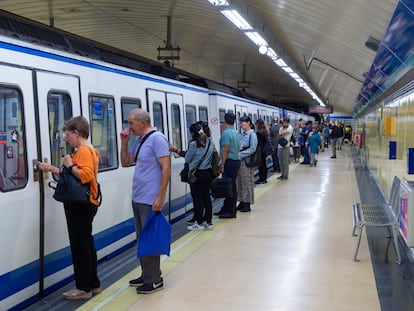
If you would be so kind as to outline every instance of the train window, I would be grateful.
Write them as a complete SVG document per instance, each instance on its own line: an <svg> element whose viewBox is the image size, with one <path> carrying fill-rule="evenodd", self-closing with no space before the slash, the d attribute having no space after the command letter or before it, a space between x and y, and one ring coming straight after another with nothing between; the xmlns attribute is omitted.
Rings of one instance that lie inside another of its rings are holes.
<svg viewBox="0 0 414 311"><path fill-rule="evenodd" d="M108 97L89 95L89 109L91 133L90 132L91 142L99 152L99 170L106 170L118 167L118 161L116 141L117 134L116 129L115 120L114 101L112 97Z"/></svg>
<svg viewBox="0 0 414 311"><path fill-rule="evenodd" d="M170 142L171 144L181 150L183 149L182 141L181 136L182 138L181 124L180 113L180 109L178 105L174 104L172 105L171 106L171 122L172 134L172 138Z"/></svg>
<svg viewBox="0 0 414 311"><path fill-rule="evenodd" d="M258 119L257 114L253 114L253 124L255 124Z"/></svg>
<svg viewBox="0 0 414 311"><path fill-rule="evenodd" d="M219 116L220 128L220 132L221 134L224 130L224 124L225 120L224 122L225 113L226 113L224 109L219 109Z"/></svg>
<svg viewBox="0 0 414 311"><path fill-rule="evenodd" d="M253 120L252 114L250 113L248 113L248 118L249 116L250 120Z"/></svg>
<svg viewBox="0 0 414 311"><path fill-rule="evenodd" d="M21 93L18 89L7 86L0 86L0 191L9 191L21 188L26 184L27 180L26 147L24 137L25 136L23 120L23 101Z"/></svg>
<svg viewBox="0 0 414 311"><path fill-rule="evenodd" d="M63 158L66 154L70 154L73 152L72 148L69 143L65 142L63 138L63 133L62 129L64 125L64 123L72 117L72 110L71 99L69 94L61 92L55 91L49 91L47 98L48 115L49 125L49 139L51 155L50 156L52 165L59 167L63 164Z"/></svg>
<svg viewBox="0 0 414 311"><path fill-rule="evenodd" d="M138 108L141 108L141 100L137 99L121 98L121 102L122 122L122 129L129 127L128 120L128 116L131 111ZM128 142L128 150L130 150L135 143L136 139L136 136L132 135Z"/></svg>
<svg viewBox="0 0 414 311"><path fill-rule="evenodd" d="M164 128L162 108L162 104L159 102L154 102L153 105L153 113L154 125L157 129L159 131L165 134Z"/></svg>
<svg viewBox="0 0 414 311"><path fill-rule="evenodd" d="M208 111L207 107L202 106L204 107L199 107L199 120L202 121L207 121L208 123Z"/></svg>
<svg viewBox="0 0 414 311"><path fill-rule="evenodd" d="M187 135L190 135L189 130L190 125L196 122L197 122L196 117L196 107L194 106L186 105L185 109L186 115L186 123Z"/></svg>

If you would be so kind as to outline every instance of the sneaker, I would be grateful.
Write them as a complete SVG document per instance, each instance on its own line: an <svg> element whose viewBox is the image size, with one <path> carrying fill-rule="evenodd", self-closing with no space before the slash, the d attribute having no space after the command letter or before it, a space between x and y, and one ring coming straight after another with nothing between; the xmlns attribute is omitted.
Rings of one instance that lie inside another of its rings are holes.
<svg viewBox="0 0 414 311"><path fill-rule="evenodd" d="M130 286L136 287L140 286L144 284L144 281L142 276L141 276L136 279L130 280L129 283Z"/></svg>
<svg viewBox="0 0 414 311"><path fill-rule="evenodd" d="M145 283L137 288L136 291L138 293L143 294L147 294L155 292L163 289L163 280L161 277L161 280L157 283Z"/></svg>
<svg viewBox="0 0 414 311"><path fill-rule="evenodd" d="M213 228L213 223L211 222L203 222L203 224L204 228L208 230L212 230Z"/></svg>
<svg viewBox="0 0 414 311"><path fill-rule="evenodd" d="M193 218L189 220L186 220L186 224L188 225L192 225L196 222L195 218Z"/></svg>
<svg viewBox="0 0 414 311"><path fill-rule="evenodd" d="M206 228L202 225L197 224L199 223L194 223L193 225L187 226L187 229L191 231L202 231Z"/></svg>

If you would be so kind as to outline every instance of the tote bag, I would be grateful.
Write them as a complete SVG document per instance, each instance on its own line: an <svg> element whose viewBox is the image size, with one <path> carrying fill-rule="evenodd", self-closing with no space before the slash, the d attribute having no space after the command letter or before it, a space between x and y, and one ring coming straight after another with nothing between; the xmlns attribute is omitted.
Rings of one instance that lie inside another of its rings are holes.
<svg viewBox="0 0 414 311"><path fill-rule="evenodd" d="M148 256L158 256L163 254L170 255L171 235L171 226L160 212L151 211L146 218L146 222L139 237L137 255L137 257Z"/></svg>

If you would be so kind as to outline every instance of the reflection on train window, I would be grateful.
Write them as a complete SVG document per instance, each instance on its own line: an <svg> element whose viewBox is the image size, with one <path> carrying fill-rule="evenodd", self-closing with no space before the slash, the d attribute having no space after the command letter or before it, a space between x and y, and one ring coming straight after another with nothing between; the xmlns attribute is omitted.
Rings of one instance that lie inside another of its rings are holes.
<svg viewBox="0 0 414 311"><path fill-rule="evenodd" d="M89 95L89 110L91 134L90 132L91 142L99 152L99 170L106 170L118 167L118 161L116 140L117 136L115 122L114 98L107 97Z"/></svg>
<svg viewBox="0 0 414 311"><path fill-rule="evenodd" d="M225 124L224 126L224 121L225 113L226 113L224 109L219 109L219 115L220 129L220 133L222 133L223 132L225 128L224 129Z"/></svg>
<svg viewBox="0 0 414 311"><path fill-rule="evenodd" d="M189 132L189 128L193 123L197 122L196 117L196 107L191 105L186 105L185 109L186 117L186 124L187 134L188 138L190 134Z"/></svg>
<svg viewBox="0 0 414 311"><path fill-rule="evenodd" d="M199 107L199 121L207 121L208 123L208 112L207 107L203 106L201 107Z"/></svg>
<svg viewBox="0 0 414 311"><path fill-rule="evenodd" d="M172 135L172 139L170 142L170 144L176 147L180 150L183 150L182 141L181 137L182 137L181 127L180 110L179 106L175 104L174 104L172 105L171 106L171 121Z"/></svg>
<svg viewBox="0 0 414 311"><path fill-rule="evenodd" d="M139 99L121 98L121 102L122 122L122 129L129 127L128 120L128 116L131 111L138 108L141 108L141 100ZM135 143L136 139L136 136L132 135L131 136L128 142L128 150L130 150Z"/></svg>
<svg viewBox="0 0 414 311"><path fill-rule="evenodd" d="M162 108L162 104L159 102L154 102L153 105L153 113L152 111L154 121L154 125L157 129L159 131L165 134L164 128Z"/></svg>
<svg viewBox="0 0 414 311"><path fill-rule="evenodd" d="M23 120L23 116L22 95L18 89L0 85L0 191L9 191L24 187L27 181L27 171L25 136Z"/></svg>
<svg viewBox="0 0 414 311"><path fill-rule="evenodd" d="M47 98L48 111L49 129L49 139L51 155L50 154L51 164L59 168L63 163L63 159L66 154L70 154L73 152L72 148L69 143L65 142L63 138L63 133L62 129L64 125L64 123L72 117L72 110L71 99L69 94L61 92L55 91L49 91ZM57 179L57 176L54 177Z"/></svg>

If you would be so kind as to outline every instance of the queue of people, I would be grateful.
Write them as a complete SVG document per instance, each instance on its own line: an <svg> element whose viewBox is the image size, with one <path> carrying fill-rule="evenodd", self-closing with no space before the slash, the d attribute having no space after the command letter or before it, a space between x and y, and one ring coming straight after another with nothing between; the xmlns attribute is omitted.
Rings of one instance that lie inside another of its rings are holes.
<svg viewBox="0 0 414 311"><path fill-rule="evenodd" d="M131 197L131 204L138 241L147 217L151 211L159 212L163 209L165 197L171 174L170 151L184 157L195 177L195 181L189 184L193 201L194 215L192 219L187 220L188 230L199 230L213 229L212 212L212 204L208 185L217 177L212 174L212 158L216 148L210 136L210 130L207 122L200 121L190 125L189 132L191 139L185 152L169 145L167 138L155 128L151 126L149 113L142 109L135 109L128 114L128 127L120 132L121 148L121 166L127 167L135 163ZM341 138L351 136L352 127L342 132L336 122L328 126L299 122L293 129L288 119L274 120L270 129L262 119L257 120L255 128L249 116L243 116L239 119L241 132L239 133L234 127L236 120L234 113L226 113L224 117L224 129L220 138L220 155L222 163L221 173L223 177L231 179L232 195L225 198L221 209L214 214L221 218L236 218L236 212L250 212L254 199L254 185L267 183L267 173L266 154L261 152L261 161L258 181L254 182L254 167L247 160L258 151L258 146L264 151L270 136L279 143L271 155L273 162L273 172L280 172L279 180L287 180L289 176L289 165L292 154L296 163L303 154L303 164L317 165L319 151L332 144L332 158L336 158L336 151L342 144ZM68 120L63 127L65 139L75 150L74 154L63 157L63 165L83 183L90 183L90 202L84 205L64 203L75 277L75 288L63 293L63 297L70 300L87 299L103 291L97 273L97 257L92 234L92 222L97 212L99 203L96 198L98 191L97 175L99 159L98 151L88 142L89 132L89 125L86 119L79 116ZM135 279L129 281L129 285L136 287L137 293L147 294L163 289L164 284L160 267L160 256L143 256L139 258L143 273ZM38 169L60 175L60 169L48 163L38 162ZM128 151L128 143L132 135L139 137ZM301 153L291 151L293 146L303 148Z"/></svg>

